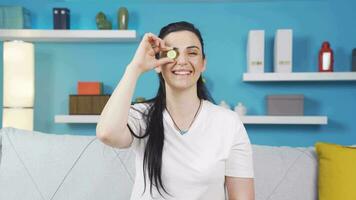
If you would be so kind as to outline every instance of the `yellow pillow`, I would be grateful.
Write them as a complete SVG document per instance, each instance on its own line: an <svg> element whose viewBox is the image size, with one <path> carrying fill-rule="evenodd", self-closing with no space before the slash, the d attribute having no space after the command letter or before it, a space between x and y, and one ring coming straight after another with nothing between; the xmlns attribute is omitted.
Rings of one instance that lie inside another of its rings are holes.
<svg viewBox="0 0 356 200"><path fill-rule="evenodd" d="M356 147L349 147L333 144L321 142L317 142L315 145L318 156L319 166L318 188L319 200L356 200Z"/></svg>

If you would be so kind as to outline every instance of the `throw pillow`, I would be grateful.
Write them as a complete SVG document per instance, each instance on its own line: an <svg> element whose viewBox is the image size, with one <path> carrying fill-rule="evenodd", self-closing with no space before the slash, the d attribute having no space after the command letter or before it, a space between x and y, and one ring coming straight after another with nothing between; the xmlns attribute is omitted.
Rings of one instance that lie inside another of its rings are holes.
<svg viewBox="0 0 356 200"><path fill-rule="evenodd" d="M315 145L318 156L319 166L319 175L318 179L319 189L319 200L333 200L337 199L348 200L356 200L356 192L355 188L356 182L356 148L321 142L317 142Z"/></svg>

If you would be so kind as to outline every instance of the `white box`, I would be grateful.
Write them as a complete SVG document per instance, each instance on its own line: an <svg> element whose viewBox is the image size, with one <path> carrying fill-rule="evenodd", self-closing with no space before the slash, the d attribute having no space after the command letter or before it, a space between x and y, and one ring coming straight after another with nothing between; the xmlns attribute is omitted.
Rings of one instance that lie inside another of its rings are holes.
<svg viewBox="0 0 356 200"><path fill-rule="evenodd" d="M277 29L276 34L274 42L274 72L281 73L291 73L292 71L292 29Z"/></svg>
<svg viewBox="0 0 356 200"><path fill-rule="evenodd" d="M264 37L265 33L264 30L250 30L248 35L247 50L247 62L248 70L247 68L248 73L264 73L264 50L265 46L264 41Z"/></svg>

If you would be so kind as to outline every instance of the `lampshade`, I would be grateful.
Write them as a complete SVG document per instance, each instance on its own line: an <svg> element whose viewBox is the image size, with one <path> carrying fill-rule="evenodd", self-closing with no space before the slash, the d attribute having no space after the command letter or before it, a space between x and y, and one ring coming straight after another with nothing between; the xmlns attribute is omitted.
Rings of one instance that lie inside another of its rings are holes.
<svg viewBox="0 0 356 200"><path fill-rule="evenodd" d="M31 130L33 129L33 116L34 94L35 93L34 88L35 83L34 80L34 44L21 41L11 41L9 42L4 42L3 55L4 64L3 81L4 81L3 88L3 127L9 126L19 128Z"/></svg>
<svg viewBox="0 0 356 200"><path fill-rule="evenodd" d="M21 108L4 108L3 111L3 127L15 127L20 129L33 130L33 109L31 108L25 109Z"/></svg>

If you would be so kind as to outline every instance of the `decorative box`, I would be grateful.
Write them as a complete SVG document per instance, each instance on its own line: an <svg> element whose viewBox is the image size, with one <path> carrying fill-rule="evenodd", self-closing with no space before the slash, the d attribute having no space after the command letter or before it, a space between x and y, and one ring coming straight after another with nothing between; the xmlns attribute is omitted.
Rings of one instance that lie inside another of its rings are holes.
<svg viewBox="0 0 356 200"><path fill-rule="evenodd" d="M70 10L67 8L53 8L53 28L56 29L70 29Z"/></svg>
<svg viewBox="0 0 356 200"><path fill-rule="evenodd" d="M294 95L267 95L267 114L270 115L294 115L298 116L300 115L304 115L304 95L301 95L298 94Z"/></svg>
<svg viewBox="0 0 356 200"><path fill-rule="evenodd" d="M247 52L247 65L248 67L247 72L250 73L264 73L264 47L265 49L264 43L265 39L264 38L264 34L265 36L264 30L251 30L248 35Z"/></svg>
<svg viewBox="0 0 356 200"><path fill-rule="evenodd" d="M102 93L102 83L100 82L85 82L79 81L77 85L77 94L80 95L101 95Z"/></svg>
<svg viewBox="0 0 356 200"><path fill-rule="evenodd" d="M281 73L291 73L292 71L292 30L290 29L280 29L278 30L277 30L274 42L274 72Z"/></svg>
<svg viewBox="0 0 356 200"><path fill-rule="evenodd" d="M0 28L3 29L22 29L31 28L31 19L29 10L25 9L24 7L18 6L0 6Z"/></svg>
<svg viewBox="0 0 356 200"><path fill-rule="evenodd" d="M69 100L69 114L72 115L100 115L110 97L110 95L70 95Z"/></svg>

